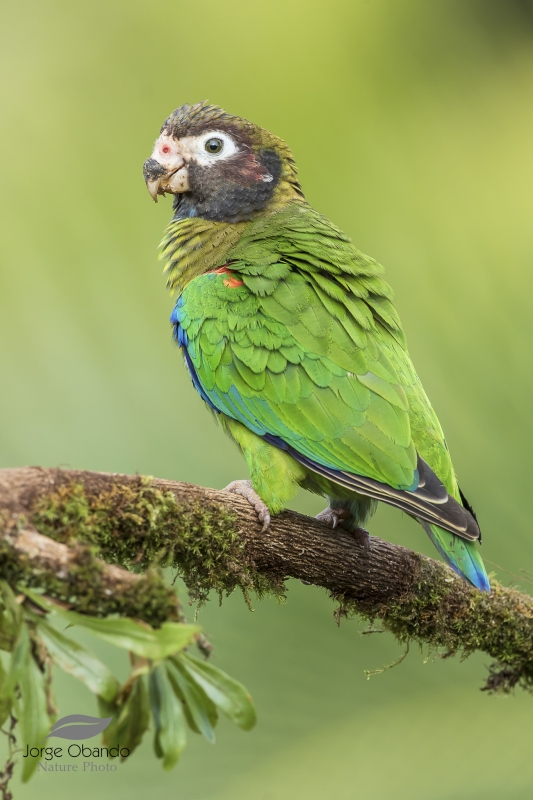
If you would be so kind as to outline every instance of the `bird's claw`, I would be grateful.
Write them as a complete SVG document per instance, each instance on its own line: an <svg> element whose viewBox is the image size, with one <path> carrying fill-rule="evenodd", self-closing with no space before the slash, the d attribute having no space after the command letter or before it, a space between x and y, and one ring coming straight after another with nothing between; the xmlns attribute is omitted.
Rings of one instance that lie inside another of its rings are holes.
<svg viewBox="0 0 533 800"><path fill-rule="evenodd" d="M357 542L362 548L364 550L365 554L369 554L370 550L370 535L368 531L363 528L357 527L349 531Z"/></svg>
<svg viewBox="0 0 533 800"><path fill-rule="evenodd" d="M221 491L225 491L241 495L254 507L258 518L262 525L262 533L266 532L270 526L271 520L270 511L264 502L258 494L253 488L251 480L234 480Z"/></svg>
<svg viewBox="0 0 533 800"><path fill-rule="evenodd" d="M316 517L317 521L329 526L333 529L340 525L344 531L351 534L357 542L367 554L370 550L370 536L368 531L363 528L353 525L342 525L344 521L350 520L351 516L351 512L349 508L332 508L328 506L325 510L319 513Z"/></svg>
<svg viewBox="0 0 533 800"><path fill-rule="evenodd" d="M328 507L318 514L316 518L318 521L335 529L339 524L341 522L350 518L351 513L349 508L332 508L328 506Z"/></svg>

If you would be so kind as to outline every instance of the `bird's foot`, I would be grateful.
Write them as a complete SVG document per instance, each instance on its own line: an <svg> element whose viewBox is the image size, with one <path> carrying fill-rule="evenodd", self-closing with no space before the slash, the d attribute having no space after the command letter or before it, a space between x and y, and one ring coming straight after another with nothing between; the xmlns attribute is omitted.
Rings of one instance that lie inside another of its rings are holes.
<svg viewBox="0 0 533 800"><path fill-rule="evenodd" d="M343 521L350 519L351 515L349 507L332 508L329 506L321 512L316 517L317 520L334 529Z"/></svg>
<svg viewBox="0 0 533 800"><path fill-rule="evenodd" d="M258 519L262 524L262 533L269 529L271 519L269 509L261 498L253 488L251 480L234 480L222 490L241 495L253 506L257 514Z"/></svg>
<svg viewBox="0 0 533 800"><path fill-rule="evenodd" d="M351 519L352 515L349 507L345 507L331 508L329 505L325 510L319 513L316 517L317 520L335 529L339 525L343 530L351 534L359 545L368 553L370 549L370 537L369 532L365 529L352 524L342 525Z"/></svg>
<svg viewBox="0 0 533 800"><path fill-rule="evenodd" d="M364 550L365 554L369 554L370 550L370 536L369 532L365 529L360 527L357 527L350 529L350 532L356 541L362 548Z"/></svg>

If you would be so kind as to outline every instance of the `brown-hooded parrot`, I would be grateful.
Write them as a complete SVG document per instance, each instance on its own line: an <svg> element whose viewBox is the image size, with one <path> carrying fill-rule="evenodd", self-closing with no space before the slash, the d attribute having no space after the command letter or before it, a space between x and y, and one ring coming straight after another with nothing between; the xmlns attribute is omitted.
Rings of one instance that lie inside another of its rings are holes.
<svg viewBox="0 0 533 800"><path fill-rule="evenodd" d="M169 286L179 296L170 320L196 390L244 454L252 481L234 481L228 488L246 496L267 528L271 515L282 511L299 486L328 498L329 506L318 518L334 527L338 524L360 536L378 501L397 507L418 520L449 565L479 589L489 591L489 581L477 547L481 534L472 510L458 486L442 429L412 364L400 322L381 266L355 248L349 237L305 201L292 154L283 140L250 122L206 102L179 107L165 120L151 157L144 163L144 177L152 197L173 193L173 214L162 244Z"/></svg>

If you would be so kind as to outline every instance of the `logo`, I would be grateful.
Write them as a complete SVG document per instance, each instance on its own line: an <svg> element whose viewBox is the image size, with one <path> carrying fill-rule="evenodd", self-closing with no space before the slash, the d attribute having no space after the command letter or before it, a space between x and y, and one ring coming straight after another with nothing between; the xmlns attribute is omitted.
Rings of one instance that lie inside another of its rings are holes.
<svg viewBox="0 0 533 800"><path fill-rule="evenodd" d="M77 714L73 714L61 718L52 727L50 732L43 741L53 737L71 740L84 740L89 739L99 734L105 730L113 718L101 718Z"/></svg>
<svg viewBox="0 0 533 800"><path fill-rule="evenodd" d="M117 744L111 747L93 747L72 743L66 749L64 754L64 747L54 746L26 747L23 758L39 759L38 771L51 772L78 772L78 763L65 763L59 760L65 755L73 759L84 758L106 759L105 763L98 764L93 761L84 760L81 771L116 771L116 764L109 763L108 759L126 759L130 754L130 750ZM112 717L102 718L79 714L72 714L61 718L53 725L49 734L41 741L45 743L48 739L56 738L74 741L81 741L90 739L102 733L110 724Z"/></svg>

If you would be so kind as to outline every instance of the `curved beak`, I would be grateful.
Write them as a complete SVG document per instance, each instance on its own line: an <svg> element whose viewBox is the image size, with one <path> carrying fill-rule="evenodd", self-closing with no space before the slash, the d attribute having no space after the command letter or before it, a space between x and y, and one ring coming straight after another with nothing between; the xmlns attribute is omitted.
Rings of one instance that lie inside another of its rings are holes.
<svg viewBox="0 0 533 800"><path fill-rule="evenodd" d="M157 160L152 157L143 164L143 174L147 188L153 200L157 202L158 194L163 196L167 193L175 194L184 192L189 190L188 172L187 167L184 161L176 168L169 170L165 169Z"/></svg>
<svg viewBox="0 0 533 800"><path fill-rule="evenodd" d="M160 179L156 179L158 180L146 181L147 188L153 200L157 203L158 194L166 194L162 190L160 184Z"/></svg>
<svg viewBox="0 0 533 800"><path fill-rule="evenodd" d="M143 175L149 192L153 200L157 202L158 194L164 194L161 184L166 172L165 168L154 158L150 158L143 164Z"/></svg>

